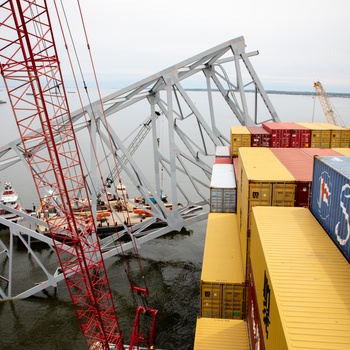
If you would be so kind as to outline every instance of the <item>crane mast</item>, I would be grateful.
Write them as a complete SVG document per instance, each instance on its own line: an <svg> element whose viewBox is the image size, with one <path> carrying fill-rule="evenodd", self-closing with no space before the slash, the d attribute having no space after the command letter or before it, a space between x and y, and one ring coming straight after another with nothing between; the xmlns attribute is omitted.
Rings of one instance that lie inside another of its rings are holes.
<svg viewBox="0 0 350 350"><path fill-rule="evenodd" d="M23 145L23 152L29 164L39 197L44 207L55 207L57 214L55 218L48 220L49 230L54 243L60 266L60 271L64 276L84 338L89 348L109 349L111 345L120 350L124 348L123 342L108 280L94 221L91 217L79 215L79 208L90 206L89 198L72 123L61 122L70 114L46 1L42 0L27 1L23 0L9 0L0 2L0 26L2 34L0 41L0 68L7 90Z"/></svg>
<svg viewBox="0 0 350 350"><path fill-rule="evenodd" d="M324 113L327 121L330 124L338 126L342 126L342 124L336 114L331 104L331 102L321 83L318 81L314 83L314 87Z"/></svg>

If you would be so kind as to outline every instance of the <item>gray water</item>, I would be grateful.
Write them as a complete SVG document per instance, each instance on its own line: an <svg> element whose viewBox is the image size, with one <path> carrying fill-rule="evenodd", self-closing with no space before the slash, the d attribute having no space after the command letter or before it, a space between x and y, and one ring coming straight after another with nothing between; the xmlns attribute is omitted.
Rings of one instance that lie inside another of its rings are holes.
<svg viewBox="0 0 350 350"><path fill-rule="evenodd" d="M164 349L192 349L193 345L196 318L199 313L199 284L205 234L205 222L193 225L190 229L151 241L143 245L140 252L143 269L150 294L148 301L149 307L159 310L157 324L157 347ZM47 294L41 293L35 296L24 300L6 301L0 302L0 349L34 350L39 349L87 349L76 318L65 283L60 283L56 291L52 288L47 290ZM130 291L120 258L116 258L113 262L109 260L107 264L107 270L117 313L125 343L128 343L137 306ZM30 266L23 265L23 273L34 273ZM7 231L0 231L0 239L6 242ZM35 249L40 251L41 255L50 254L47 248L39 248ZM25 250L18 248L16 255L27 254ZM20 256L16 261L21 261ZM35 279L35 275L30 276Z"/></svg>
<svg viewBox="0 0 350 350"><path fill-rule="evenodd" d="M159 310L157 326L157 347L164 349L193 349L196 319L199 314L201 264L205 239L206 221L194 225L179 233L175 233L149 242L141 246L140 253L147 283L150 290L149 306ZM56 291L50 288L47 294L41 293L25 300L5 301L0 302L0 350L28 350L47 349L73 350L87 349L77 321L65 283L60 283ZM120 258L107 260L107 271L122 332L126 343L129 339L137 305L133 300ZM311 96L279 95L271 95L270 98L282 121L318 121L325 122L324 116L319 106ZM31 206L35 192L28 190L28 184L33 180L23 177L20 172L9 170L0 175L10 177L20 195L25 208ZM40 280L41 276L36 276L35 264L27 255L27 251L17 248L16 253L17 274L25 276L31 274L31 280ZM334 103L343 120L349 125L350 98L336 98ZM54 255L47 247L35 247L36 252L48 263L56 264ZM7 132L2 132L2 145L16 138ZM7 243L9 235L7 231L0 231L0 239ZM8 104L0 106L1 116L9 108ZM0 274L4 267L0 260ZM1 93L0 98L5 99Z"/></svg>

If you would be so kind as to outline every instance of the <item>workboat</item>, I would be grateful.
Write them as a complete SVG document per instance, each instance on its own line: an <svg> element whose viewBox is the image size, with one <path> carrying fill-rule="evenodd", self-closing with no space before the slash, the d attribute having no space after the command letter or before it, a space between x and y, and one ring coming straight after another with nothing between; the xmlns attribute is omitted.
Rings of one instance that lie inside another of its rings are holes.
<svg viewBox="0 0 350 350"><path fill-rule="evenodd" d="M10 182L6 182L2 191L0 200L2 204L4 204L9 207L16 210L21 210L21 207L19 201L19 197L17 193L13 188L11 183ZM0 209L0 215L9 214L10 212L4 209Z"/></svg>

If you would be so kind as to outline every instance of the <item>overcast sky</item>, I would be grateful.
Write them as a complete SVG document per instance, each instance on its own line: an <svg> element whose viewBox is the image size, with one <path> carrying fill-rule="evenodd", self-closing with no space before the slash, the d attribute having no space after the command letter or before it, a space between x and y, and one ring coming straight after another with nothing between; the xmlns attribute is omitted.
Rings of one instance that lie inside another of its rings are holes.
<svg viewBox="0 0 350 350"><path fill-rule="evenodd" d="M251 1L218 0L212 1L185 0L169 1L164 0L130 1L102 0L97 2L89 0L81 3L98 75L107 82L106 76L114 77L123 87L224 42L243 35L247 46L247 52L257 50L261 53L250 60L266 89L280 89L313 91L313 81L320 80L327 91L350 92L350 0L305 0L283 1L279 0Z"/></svg>
<svg viewBox="0 0 350 350"><path fill-rule="evenodd" d="M247 52L258 50L260 54L250 59L261 81L266 89L298 91L313 91L313 81L320 80L327 92L350 92L350 0L305 0L283 1L279 0L251 1L217 0L213 1L183 0L170 1L166 0L131 1L103 0L99 1L81 0L83 14L100 86L118 88L127 86L226 41L244 35ZM74 19L77 9L72 0L63 0L73 31L79 26L78 20ZM77 46L85 48L84 41L75 40Z"/></svg>

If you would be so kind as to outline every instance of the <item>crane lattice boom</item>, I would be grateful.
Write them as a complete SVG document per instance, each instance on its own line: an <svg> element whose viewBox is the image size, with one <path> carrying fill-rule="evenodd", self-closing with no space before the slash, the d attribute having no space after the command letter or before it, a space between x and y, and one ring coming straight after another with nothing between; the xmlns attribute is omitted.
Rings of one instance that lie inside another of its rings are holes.
<svg viewBox="0 0 350 350"><path fill-rule="evenodd" d="M123 349L123 342L108 281L94 221L89 217L79 215L79 208L90 206L89 200L83 203L79 198L89 198L83 174L72 123L63 123L64 118L69 114L69 110L46 2L45 0L9 0L0 2L0 26L2 34L0 41L0 68L8 93L24 148L24 154L30 166L35 184L44 208L54 207L58 215L48 221L49 230L54 242L60 265L60 270L64 275L83 334L89 349L98 343L101 349L108 349L112 343L116 349ZM45 145L42 151L35 145ZM7 35L3 37L6 29Z"/></svg>
<svg viewBox="0 0 350 350"><path fill-rule="evenodd" d="M328 123L334 125L338 126L342 126L342 125L333 108L331 104L330 100L321 83L319 81L314 83L314 89L315 87L316 94L318 97L324 113Z"/></svg>

